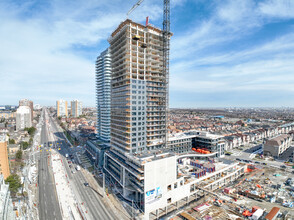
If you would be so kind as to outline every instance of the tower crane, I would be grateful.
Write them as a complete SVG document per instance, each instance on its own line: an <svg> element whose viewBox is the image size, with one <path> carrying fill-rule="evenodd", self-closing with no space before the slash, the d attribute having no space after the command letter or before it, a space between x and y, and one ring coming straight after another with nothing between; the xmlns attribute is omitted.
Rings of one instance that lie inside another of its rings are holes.
<svg viewBox="0 0 294 220"><path fill-rule="evenodd" d="M140 0L134 5L133 6L129 11L128 10L127 17L128 17L130 13L131 15L132 11L133 11L145 0Z"/></svg>

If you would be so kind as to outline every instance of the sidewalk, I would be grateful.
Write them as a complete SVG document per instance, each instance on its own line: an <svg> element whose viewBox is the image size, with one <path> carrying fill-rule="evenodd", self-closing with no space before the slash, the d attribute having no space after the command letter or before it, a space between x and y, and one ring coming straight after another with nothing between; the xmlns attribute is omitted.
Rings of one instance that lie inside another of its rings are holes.
<svg viewBox="0 0 294 220"><path fill-rule="evenodd" d="M82 218L77 208L77 202L71 189L69 181L66 173L63 166L63 162L59 154L52 150L51 157L51 161L54 177L58 198L62 212L62 215L63 219L74 219L78 220Z"/></svg>

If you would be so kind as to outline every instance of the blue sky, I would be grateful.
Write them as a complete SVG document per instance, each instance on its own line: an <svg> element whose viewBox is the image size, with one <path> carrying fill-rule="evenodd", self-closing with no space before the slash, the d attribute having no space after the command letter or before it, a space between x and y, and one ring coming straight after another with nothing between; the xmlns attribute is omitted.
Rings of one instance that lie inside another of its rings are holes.
<svg viewBox="0 0 294 220"><path fill-rule="evenodd" d="M170 107L280 107L285 106L294 107L294 0L171 0L172 5L171 14L171 29L174 34L171 41L170 78ZM1 0L0 8L0 104L17 104L20 98L30 98L36 103L44 105L54 105L56 100L62 98L68 100L79 99L87 106L95 106L95 59L108 45L107 39L110 34L126 17L126 13L136 1L111 0L55 0L45 1L29 0L15 1ZM134 21L144 23L147 15L151 23L158 27L162 27L162 1L154 0L146 0L129 16Z"/></svg>

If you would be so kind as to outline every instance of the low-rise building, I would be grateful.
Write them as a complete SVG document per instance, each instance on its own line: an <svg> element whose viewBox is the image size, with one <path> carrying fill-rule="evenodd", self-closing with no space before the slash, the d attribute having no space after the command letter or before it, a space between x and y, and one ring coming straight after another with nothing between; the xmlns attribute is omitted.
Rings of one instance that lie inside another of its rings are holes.
<svg viewBox="0 0 294 220"><path fill-rule="evenodd" d="M193 148L200 149L198 148L207 150L211 152L216 152L216 157L220 157L224 156L225 150L225 141L223 136L219 135L212 134L208 132L203 132L195 131L195 136L192 143ZM190 132L192 135L193 133L192 131L192 133Z"/></svg>
<svg viewBox="0 0 294 220"><path fill-rule="evenodd" d="M3 119L7 119L10 118L15 117L15 112L9 111L0 111L0 119L5 118Z"/></svg>
<svg viewBox="0 0 294 220"><path fill-rule="evenodd" d="M8 157L7 146L8 139L6 135L0 135L0 174L4 176L5 180L10 174L9 163Z"/></svg>
<svg viewBox="0 0 294 220"><path fill-rule="evenodd" d="M102 141L96 140L89 140L86 142L85 149L85 153L92 162L94 165L98 170L102 170L103 169L104 159L104 152L110 148L110 147L109 143L106 143Z"/></svg>
<svg viewBox="0 0 294 220"><path fill-rule="evenodd" d="M264 145L264 155L272 156L273 157L277 158L286 150L290 147L292 141L292 137L290 135L286 134L282 134L278 136L277 136L266 141Z"/></svg>

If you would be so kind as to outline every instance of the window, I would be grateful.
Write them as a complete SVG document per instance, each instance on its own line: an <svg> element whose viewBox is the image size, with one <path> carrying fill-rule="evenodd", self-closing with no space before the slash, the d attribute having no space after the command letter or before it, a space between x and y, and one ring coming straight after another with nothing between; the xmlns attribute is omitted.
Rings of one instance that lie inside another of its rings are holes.
<svg viewBox="0 0 294 220"><path fill-rule="evenodd" d="M168 198L167 201L167 203L171 203L171 198Z"/></svg>
<svg viewBox="0 0 294 220"><path fill-rule="evenodd" d="M168 185L167 188L168 191L172 190L171 189L171 185Z"/></svg>
<svg viewBox="0 0 294 220"><path fill-rule="evenodd" d="M132 88L135 89L136 89L136 85L132 85Z"/></svg>
<svg viewBox="0 0 294 220"><path fill-rule="evenodd" d="M178 188L177 187L177 183L174 183L174 189Z"/></svg>
<svg viewBox="0 0 294 220"><path fill-rule="evenodd" d="M132 101L132 104L136 104L136 101Z"/></svg>

